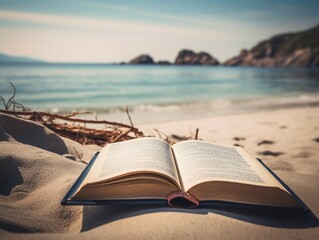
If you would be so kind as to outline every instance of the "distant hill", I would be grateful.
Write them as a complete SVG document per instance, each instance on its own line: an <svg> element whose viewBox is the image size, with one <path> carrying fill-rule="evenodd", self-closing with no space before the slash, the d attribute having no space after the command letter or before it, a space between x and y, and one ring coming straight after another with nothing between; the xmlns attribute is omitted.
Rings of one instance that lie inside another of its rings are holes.
<svg viewBox="0 0 319 240"><path fill-rule="evenodd" d="M274 66L293 67L319 67L319 24L317 26L308 30L294 33L281 34L259 43L250 50L243 49L238 56L232 58L226 61L223 65L236 66L263 66L270 67Z"/></svg>
<svg viewBox="0 0 319 240"><path fill-rule="evenodd" d="M10 56L5 54L0 53L0 63L38 63L45 62L40 60L39 60L27 57L14 56Z"/></svg>

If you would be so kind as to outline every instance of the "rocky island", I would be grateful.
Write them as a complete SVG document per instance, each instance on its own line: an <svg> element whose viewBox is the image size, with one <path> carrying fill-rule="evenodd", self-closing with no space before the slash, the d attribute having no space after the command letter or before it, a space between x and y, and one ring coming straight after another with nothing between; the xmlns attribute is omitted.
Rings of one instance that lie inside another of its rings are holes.
<svg viewBox="0 0 319 240"><path fill-rule="evenodd" d="M203 52L196 53L191 50L184 49L179 52L175 60L175 64L178 65L219 65L219 61L211 56L209 53Z"/></svg>
<svg viewBox="0 0 319 240"><path fill-rule="evenodd" d="M194 51L185 49L180 51L179 52L175 60L174 65L220 65L219 61L206 52L202 52L196 53ZM135 65L139 65L139 64L143 65L147 64L148 65L155 65L153 64L162 65L172 65L172 63L166 60L161 60L157 62L154 61L152 57L146 54L142 54L144 55L140 55L133 59L129 61L129 64Z"/></svg>
<svg viewBox="0 0 319 240"><path fill-rule="evenodd" d="M155 63L152 57L146 54L141 54L143 55L140 55L133 59L129 61L129 64L135 65L138 64L143 64L154 65Z"/></svg>
<svg viewBox="0 0 319 240"><path fill-rule="evenodd" d="M319 24L315 27L308 30L295 33L281 34L261 42L250 50L242 49L238 56L232 58L226 61L223 65L232 66L247 66L270 67L319 67Z"/></svg>

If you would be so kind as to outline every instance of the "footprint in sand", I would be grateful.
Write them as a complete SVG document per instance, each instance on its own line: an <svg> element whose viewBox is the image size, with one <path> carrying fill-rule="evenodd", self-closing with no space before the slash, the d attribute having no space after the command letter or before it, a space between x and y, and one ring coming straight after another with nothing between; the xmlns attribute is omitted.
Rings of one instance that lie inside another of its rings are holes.
<svg viewBox="0 0 319 240"><path fill-rule="evenodd" d="M234 137L233 140L236 141L242 141L246 139L243 137Z"/></svg>
<svg viewBox="0 0 319 240"><path fill-rule="evenodd" d="M264 156L273 156L275 157L285 154L284 152L279 152L281 151L275 152L271 151L268 150L259 152L257 153Z"/></svg>
<svg viewBox="0 0 319 240"><path fill-rule="evenodd" d="M243 141L247 138L241 137L234 137L233 140L238 142L239 141ZM241 147L243 148L244 146L237 143L236 143L232 146L236 146Z"/></svg>
<svg viewBox="0 0 319 240"><path fill-rule="evenodd" d="M232 145L234 146L241 147L243 148L244 146L236 143L237 144Z"/></svg>
<svg viewBox="0 0 319 240"><path fill-rule="evenodd" d="M311 152L304 151L302 151L297 154L292 156L292 157L297 158L307 158L313 155L312 154Z"/></svg>
<svg viewBox="0 0 319 240"><path fill-rule="evenodd" d="M269 145L274 144L274 141L267 140L263 140L258 143L257 144L258 146L263 145Z"/></svg>

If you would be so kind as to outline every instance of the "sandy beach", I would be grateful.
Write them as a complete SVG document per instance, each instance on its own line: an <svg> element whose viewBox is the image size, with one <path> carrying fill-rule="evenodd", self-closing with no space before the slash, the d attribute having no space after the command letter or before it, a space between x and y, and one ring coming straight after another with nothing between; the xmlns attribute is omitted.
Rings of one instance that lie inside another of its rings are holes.
<svg viewBox="0 0 319 240"><path fill-rule="evenodd" d="M196 134L195 133L197 127L199 130L199 139L226 145L239 145L253 155L262 159L270 167L274 170L279 170L319 176L319 142L319 124L318 120L319 112L319 107L311 107L307 108L301 108L274 110L234 115L219 116L190 120L161 123L141 126L145 133L154 134L154 128L168 135L174 134L182 137Z"/></svg>
<svg viewBox="0 0 319 240"><path fill-rule="evenodd" d="M319 240L319 21L318 17L319 1L205 1L116 1L108 0L80 1L0 0L0 240L21 239L203 239L207 240L294 239Z"/></svg>
<svg viewBox="0 0 319 240"><path fill-rule="evenodd" d="M308 108L296 108L249 113L161 123L136 126L151 136L155 128L167 135L187 136L194 133L197 127L199 131L199 138L208 141L228 145L239 145L253 155L260 158L294 190L310 209L310 213L298 215L290 214L285 215L255 210L223 208L184 210L138 206L61 206L60 201L99 147L95 146L83 146L78 143L61 137L41 125L0 113L0 239L30 239L34 238L45 239L63 238L68 239L97 239L120 238L131 239L135 238L152 239L174 238L207 239L317 239L319 235L319 206L318 202L319 185L319 107Z"/></svg>

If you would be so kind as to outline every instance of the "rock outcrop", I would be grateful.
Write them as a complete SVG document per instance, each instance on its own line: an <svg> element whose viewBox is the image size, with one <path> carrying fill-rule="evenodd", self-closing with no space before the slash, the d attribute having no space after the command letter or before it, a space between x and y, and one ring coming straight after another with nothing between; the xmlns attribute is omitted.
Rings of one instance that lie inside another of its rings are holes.
<svg viewBox="0 0 319 240"><path fill-rule="evenodd" d="M168 61L165 60L161 60L156 63L158 65L171 65L172 63Z"/></svg>
<svg viewBox="0 0 319 240"><path fill-rule="evenodd" d="M138 65L140 64L144 64L169 65L173 65L171 64L178 65L219 65L220 63L208 53L204 52L202 52L196 53L191 50L181 50L178 54L174 63L172 63L166 60L161 60L155 63L152 57L146 54L141 55L131 60L128 64Z"/></svg>
<svg viewBox="0 0 319 240"><path fill-rule="evenodd" d="M155 64L155 63L152 57L148 55L144 54L142 55L141 55L135 58L130 61L129 60L129 64Z"/></svg>
<svg viewBox="0 0 319 240"><path fill-rule="evenodd" d="M319 67L319 25L309 30L296 33L283 34L271 38L258 44L249 51L244 49L239 54L239 55L228 60L223 64L230 66L249 66L272 67Z"/></svg>
<svg viewBox="0 0 319 240"><path fill-rule="evenodd" d="M191 50L188 50L184 49L179 52L176 58L174 63L177 65L219 65L219 64L218 60L212 57L209 53L203 52L196 53Z"/></svg>

